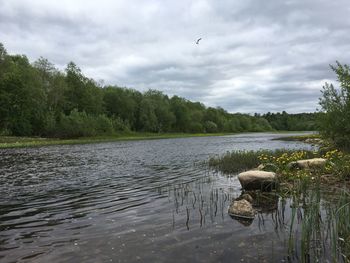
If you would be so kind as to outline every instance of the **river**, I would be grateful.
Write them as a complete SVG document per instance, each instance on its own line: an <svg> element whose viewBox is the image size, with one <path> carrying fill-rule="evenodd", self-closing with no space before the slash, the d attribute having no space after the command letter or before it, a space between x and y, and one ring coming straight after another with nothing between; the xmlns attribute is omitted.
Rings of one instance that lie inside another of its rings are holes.
<svg viewBox="0 0 350 263"><path fill-rule="evenodd" d="M53 146L34 148L0 150L0 262L268 262L279 262L287 260L286 230L283 225L277 229L276 224L277 213L260 213L250 226L245 226L228 216L227 209L232 199L240 195L241 189L236 176L229 177L209 170L205 162L211 156L234 150L276 149L280 148L297 149L308 149L312 147L303 143L272 140L273 138L290 135L267 133L251 133L226 136L116 142L81 145Z"/></svg>

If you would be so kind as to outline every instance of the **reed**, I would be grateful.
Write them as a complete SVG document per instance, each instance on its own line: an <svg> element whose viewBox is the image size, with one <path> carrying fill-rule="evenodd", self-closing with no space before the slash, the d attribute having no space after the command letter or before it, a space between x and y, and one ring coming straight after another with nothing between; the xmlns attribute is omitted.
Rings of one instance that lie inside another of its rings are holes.
<svg viewBox="0 0 350 263"><path fill-rule="evenodd" d="M340 256L345 262L349 262L350 258L350 220L349 222L350 216L350 193L347 189L343 189L340 196L339 200L336 205L333 209L332 213L331 232L332 257L335 262Z"/></svg>

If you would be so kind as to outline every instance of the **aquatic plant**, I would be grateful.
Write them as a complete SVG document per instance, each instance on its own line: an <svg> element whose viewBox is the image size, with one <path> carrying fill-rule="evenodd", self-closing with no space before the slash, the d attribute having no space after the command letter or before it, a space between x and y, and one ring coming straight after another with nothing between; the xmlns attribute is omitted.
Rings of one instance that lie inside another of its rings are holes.
<svg viewBox="0 0 350 263"><path fill-rule="evenodd" d="M331 232L332 256L335 262L340 255L347 263L350 259L350 220L349 222L350 214L350 191L343 189L338 202L332 211Z"/></svg>
<svg viewBox="0 0 350 263"><path fill-rule="evenodd" d="M232 152L228 152L221 156L213 157L209 159L209 166L217 170L227 174L239 172L259 166L259 162L258 156L266 151L257 151L259 152L252 151L234 151Z"/></svg>

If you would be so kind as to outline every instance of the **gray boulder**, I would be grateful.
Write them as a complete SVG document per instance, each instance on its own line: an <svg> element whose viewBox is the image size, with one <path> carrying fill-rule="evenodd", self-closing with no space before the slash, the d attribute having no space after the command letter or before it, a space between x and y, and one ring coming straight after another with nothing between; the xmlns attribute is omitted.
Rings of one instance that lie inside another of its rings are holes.
<svg viewBox="0 0 350 263"><path fill-rule="evenodd" d="M255 190L270 191L275 188L276 184L276 175L274 172L270 172L255 170L251 170L239 174L238 177L239 180L243 189L248 190Z"/></svg>

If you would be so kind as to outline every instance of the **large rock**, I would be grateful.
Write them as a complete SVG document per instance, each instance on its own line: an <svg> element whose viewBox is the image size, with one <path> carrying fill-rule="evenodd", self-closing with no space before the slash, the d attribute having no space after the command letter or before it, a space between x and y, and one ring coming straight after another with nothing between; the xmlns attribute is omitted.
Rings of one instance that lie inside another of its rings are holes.
<svg viewBox="0 0 350 263"><path fill-rule="evenodd" d="M251 170L239 174L238 177L243 189L248 190L255 190L270 191L275 188L276 184L276 175L274 172L270 172L255 170Z"/></svg>
<svg viewBox="0 0 350 263"><path fill-rule="evenodd" d="M229 208L228 212L231 216L239 218L248 219L254 219L255 215L255 211L253 208L251 203L244 199L240 199L242 200L236 200L232 202Z"/></svg>
<svg viewBox="0 0 350 263"><path fill-rule="evenodd" d="M312 158L314 159L297 160L299 161L292 162L288 164L289 168L310 169L311 168L323 168L325 165L327 161L326 159L322 158Z"/></svg>

